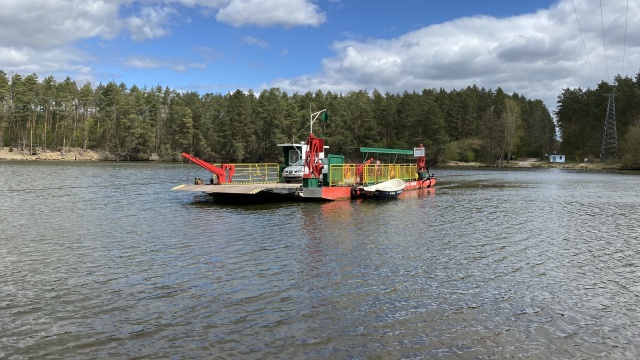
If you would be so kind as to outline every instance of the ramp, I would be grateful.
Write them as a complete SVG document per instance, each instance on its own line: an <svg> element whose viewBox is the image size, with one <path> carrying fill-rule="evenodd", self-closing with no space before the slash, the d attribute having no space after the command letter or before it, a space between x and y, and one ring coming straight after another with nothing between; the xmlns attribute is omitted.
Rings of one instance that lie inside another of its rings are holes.
<svg viewBox="0 0 640 360"><path fill-rule="evenodd" d="M301 184L287 183L266 183L262 184L235 184L213 185L188 185L184 184L175 187L171 190L189 191L206 193L211 195L224 194L253 195L262 192L269 192L285 194L294 193L299 189L301 189Z"/></svg>

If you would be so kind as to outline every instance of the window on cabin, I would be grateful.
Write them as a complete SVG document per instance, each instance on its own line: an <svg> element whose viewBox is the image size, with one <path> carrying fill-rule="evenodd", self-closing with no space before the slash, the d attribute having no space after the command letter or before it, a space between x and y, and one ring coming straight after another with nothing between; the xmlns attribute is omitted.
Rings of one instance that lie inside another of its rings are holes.
<svg viewBox="0 0 640 360"><path fill-rule="evenodd" d="M301 155L299 151L294 149L289 151L289 156L288 163L290 164L294 164L300 160L301 159Z"/></svg>

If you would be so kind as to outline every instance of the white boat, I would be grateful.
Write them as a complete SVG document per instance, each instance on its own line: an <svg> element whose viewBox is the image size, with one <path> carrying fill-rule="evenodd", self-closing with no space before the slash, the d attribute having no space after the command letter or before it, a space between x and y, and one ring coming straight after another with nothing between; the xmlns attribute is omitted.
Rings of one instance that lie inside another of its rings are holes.
<svg viewBox="0 0 640 360"><path fill-rule="evenodd" d="M397 198L403 191L405 187L405 182L400 179L392 179L390 180L373 185L364 187L363 190L367 197L371 197L375 198L384 199Z"/></svg>

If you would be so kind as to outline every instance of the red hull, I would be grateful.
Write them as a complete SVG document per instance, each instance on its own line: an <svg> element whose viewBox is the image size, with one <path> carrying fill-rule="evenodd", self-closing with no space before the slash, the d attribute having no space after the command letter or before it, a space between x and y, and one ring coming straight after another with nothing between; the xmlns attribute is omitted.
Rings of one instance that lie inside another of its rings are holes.
<svg viewBox="0 0 640 360"><path fill-rule="evenodd" d="M436 182L436 178L430 178L428 179L423 180L409 181L405 182L405 190L409 190L420 189L429 188L435 186Z"/></svg>
<svg viewBox="0 0 640 360"><path fill-rule="evenodd" d="M322 198L328 200L351 200L351 187L322 187Z"/></svg>
<svg viewBox="0 0 640 360"><path fill-rule="evenodd" d="M346 186L342 187L321 187L321 199L331 201L342 200L349 200L359 198L359 196L355 195L352 187ZM405 182L405 186L404 191L407 191L423 189L434 187L436 183L436 178L428 178L430 179L410 181Z"/></svg>

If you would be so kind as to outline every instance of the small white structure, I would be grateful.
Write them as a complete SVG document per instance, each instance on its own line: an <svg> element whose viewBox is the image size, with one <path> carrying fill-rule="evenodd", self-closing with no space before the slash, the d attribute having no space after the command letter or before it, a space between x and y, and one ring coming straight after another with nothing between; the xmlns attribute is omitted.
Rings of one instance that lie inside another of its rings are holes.
<svg viewBox="0 0 640 360"><path fill-rule="evenodd" d="M565 154L550 154L549 157L549 162L552 163L564 163L566 158Z"/></svg>

